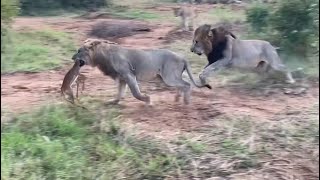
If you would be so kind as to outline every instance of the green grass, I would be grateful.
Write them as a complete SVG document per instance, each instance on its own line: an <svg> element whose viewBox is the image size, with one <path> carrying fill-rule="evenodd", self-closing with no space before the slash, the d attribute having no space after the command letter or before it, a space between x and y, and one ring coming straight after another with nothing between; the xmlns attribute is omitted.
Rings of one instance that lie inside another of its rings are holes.
<svg viewBox="0 0 320 180"><path fill-rule="evenodd" d="M304 73L309 76L319 78L319 57L314 56L308 57L300 57L289 55L286 53L280 53L280 56L290 69L295 70L298 68L302 68Z"/></svg>
<svg viewBox="0 0 320 180"><path fill-rule="evenodd" d="M129 19L133 19L149 21L160 21L164 19L165 17L165 15L161 14L156 14L158 13L154 12L144 9L138 8L140 7L134 8L127 6L113 6L112 8L108 8L103 11L111 12L109 13L113 14L111 15L117 18Z"/></svg>
<svg viewBox="0 0 320 180"><path fill-rule="evenodd" d="M303 160L314 159L318 158L317 150L319 146L319 123L318 104L306 109L299 114L287 115L285 111L277 115L277 121L265 121L249 117L220 116L211 122L214 128L205 127L199 132L186 133L176 140L164 143L154 138L147 138L136 134L121 123L122 119L121 114L117 108L104 108L99 100L85 102L89 107L89 111L61 104L48 105L32 112L15 116L15 122L7 123L1 128L1 174L3 179L104 179L108 180L119 179L163 179L167 177L178 177L182 179L188 179L195 176L203 178L208 177L222 177L227 178L231 175L248 171L259 173L264 167L260 165L274 157L282 159L285 154L300 154ZM301 168L307 164L300 164Z"/></svg>
<svg viewBox="0 0 320 180"><path fill-rule="evenodd" d="M129 135L123 131L118 121L120 115L117 109L110 109L102 115L103 119L99 119L97 113L84 111L83 109L72 108L64 105L50 105L42 108L34 112L17 116L17 121L11 124L7 124L2 128L1 135L1 176L5 179L104 179L120 179L126 177L133 179L162 179L177 163L176 158L162 150L156 143Z"/></svg>
<svg viewBox="0 0 320 180"><path fill-rule="evenodd" d="M229 7L223 7L225 8L217 7L215 8L214 8L207 13L200 13L197 18L198 22L197 21L197 25L208 24L213 24L221 22L229 22L231 23L239 21L245 21L246 17L245 16L245 11L243 10L233 10Z"/></svg>
<svg viewBox="0 0 320 180"><path fill-rule="evenodd" d="M191 66L194 73L198 71L199 73L207 63L207 59L204 55L200 56L194 53L190 52L190 48L192 44L192 41L181 40L177 40L173 43L169 44L167 48L173 51L181 54L189 61Z"/></svg>
<svg viewBox="0 0 320 180"><path fill-rule="evenodd" d="M153 6L153 7L157 6L162 5L165 3L167 4L172 3L172 0L137 0L133 1L129 0L124 0L120 1L113 1L112 4L114 6L127 6L136 9L147 7Z"/></svg>
<svg viewBox="0 0 320 180"><path fill-rule="evenodd" d="M69 17L78 16L78 15L83 13L87 11L85 10L71 8L67 9L59 8L61 9L35 9L31 10L27 13L25 14L21 14L21 16L27 16L44 17L52 17L56 16L63 17Z"/></svg>
<svg viewBox="0 0 320 180"><path fill-rule="evenodd" d="M196 140L193 138L183 136L179 137L178 138L178 139L172 143L176 143L174 144L185 146L190 152L191 153L197 154L201 154L208 151L207 145L200 140Z"/></svg>
<svg viewBox="0 0 320 180"><path fill-rule="evenodd" d="M141 10L136 10L126 9L128 10L120 11L115 11L112 13L115 17L124 18L132 19L145 20L151 20L160 19L161 17L161 16L155 13L145 11Z"/></svg>
<svg viewBox="0 0 320 180"><path fill-rule="evenodd" d="M65 59L70 59L73 52L75 48L71 37L67 34L62 32L58 32L53 30L44 30L40 31L22 31L24 32L11 31L9 34L9 39L6 43L6 48L1 57L1 73L24 72L36 72L56 68L62 66L66 62Z"/></svg>
<svg viewBox="0 0 320 180"><path fill-rule="evenodd" d="M147 1L143 0L135 3L125 1L120 3L115 3L113 7L105 9L106 11L111 12L115 17L124 18L144 20L148 21L157 22L167 22L169 21L173 23L178 23L181 19L174 17L173 12L169 11L165 11L160 13L151 9L144 9L147 5L151 6L156 4L160 2L154 1ZM196 20L197 21L196 25L200 25L206 23L212 24L224 21L230 22L243 21L245 20L245 14L244 10L233 10L228 7L223 8L217 7L207 13L200 13Z"/></svg>

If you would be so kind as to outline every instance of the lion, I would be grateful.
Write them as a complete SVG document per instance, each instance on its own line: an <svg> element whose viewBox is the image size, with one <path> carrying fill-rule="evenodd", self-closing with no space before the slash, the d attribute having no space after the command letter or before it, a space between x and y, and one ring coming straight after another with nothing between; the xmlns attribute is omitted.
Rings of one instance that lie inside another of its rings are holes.
<svg viewBox="0 0 320 180"><path fill-rule="evenodd" d="M200 80L204 83L206 82L206 78L212 73L225 68L237 68L259 72L268 73L272 70L283 73L287 78L286 82L291 84L296 83L287 67L282 62L277 53L276 48L271 45L268 41L258 40L243 40L239 39L232 33L221 26L213 28L209 24L204 24L196 29L194 35L192 45L190 49L193 53L200 55L205 54L208 60L208 64L199 75Z"/></svg>
<svg viewBox="0 0 320 180"><path fill-rule="evenodd" d="M138 83L138 81L149 81L159 77L167 86L177 87L178 90L175 98L177 102L183 92L184 97L184 104L190 104L191 85L182 79L182 73L186 70L189 77L194 85L199 88L206 87L211 89L211 85L199 85L195 82L191 73L190 67L186 59L181 55L168 50L162 49L139 50L122 47L116 44L107 43L107 41L94 39L87 39L84 43L72 57L73 61L80 61L87 65L98 68L100 70L106 75L118 82L118 93L115 99L111 100L106 104L118 104L125 94L126 85L128 85L133 96L137 99L146 103L146 105L151 105L150 96L141 94Z"/></svg>
<svg viewBox="0 0 320 180"><path fill-rule="evenodd" d="M197 16L197 14L193 8L194 7L185 6L181 6L183 7L174 7L173 9L175 17L181 17L181 23L180 27L187 31L193 31L194 29L194 25L195 19Z"/></svg>

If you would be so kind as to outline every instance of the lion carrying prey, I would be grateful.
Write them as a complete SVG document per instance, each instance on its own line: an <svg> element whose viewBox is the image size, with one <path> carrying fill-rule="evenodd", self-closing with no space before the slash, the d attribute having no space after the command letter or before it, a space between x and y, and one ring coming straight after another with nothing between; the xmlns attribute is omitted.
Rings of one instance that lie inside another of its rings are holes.
<svg viewBox="0 0 320 180"><path fill-rule="evenodd" d="M78 51L72 58L75 61L83 61L85 65L90 65L93 67L97 67L105 74L118 82L118 93L116 98L108 103L117 104L124 96L126 85L128 85L133 96L137 99L143 101L148 105L151 103L149 95L142 95L139 88L137 81L142 80L147 81L160 76L164 83L170 86L177 87L178 91L176 97L176 101L178 101L182 91L184 94L184 103L189 105L191 89L190 84L182 79L182 73L186 70L193 84L199 88L204 87L212 88L208 85L197 85L194 80L191 73L189 64L182 56L168 50L142 50L125 48L109 42L109 41L93 39L87 39Z"/></svg>
<svg viewBox="0 0 320 180"><path fill-rule="evenodd" d="M197 28L194 34L193 43L191 47L191 52L195 53L199 55L205 54L207 56L209 63L201 73L199 77L203 83L205 82L207 77L212 73L223 68L232 67L244 69L255 70L253 69L261 70L261 69L267 72L270 70L278 71L286 75L288 83L295 83L295 81L292 77L291 73L287 69L281 61L275 49L269 42L260 40L241 40L236 38L233 34L222 27L213 28L209 25L205 24Z"/></svg>

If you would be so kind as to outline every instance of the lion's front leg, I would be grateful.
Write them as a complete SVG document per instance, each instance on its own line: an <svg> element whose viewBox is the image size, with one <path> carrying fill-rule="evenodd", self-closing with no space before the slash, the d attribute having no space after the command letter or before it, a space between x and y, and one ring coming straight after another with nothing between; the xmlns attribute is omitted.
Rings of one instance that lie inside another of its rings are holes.
<svg viewBox="0 0 320 180"><path fill-rule="evenodd" d="M123 97L124 97L126 89L126 82L120 79L117 79L118 87L118 92L116 98L111 100L107 101L107 104L118 104Z"/></svg>
<svg viewBox="0 0 320 180"><path fill-rule="evenodd" d="M233 38L228 36L227 41L227 47L224 53L224 58L221 59L211 64L206 66L200 74L199 76L200 80L203 85L206 84L206 80L209 76L215 72L220 71L218 70L224 69L228 67L232 66L232 61L235 61L233 57L232 56L232 44Z"/></svg>
<svg viewBox="0 0 320 180"><path fill-rule="evenodd" d="M219 60L213 63L208 66L205 67L200 74L199 77L202 84L207 84L207 82L206 82L208 77L220 70L227 68L228 64L229 66L230 60L228 59L224 59L226 58Z"/></svg>

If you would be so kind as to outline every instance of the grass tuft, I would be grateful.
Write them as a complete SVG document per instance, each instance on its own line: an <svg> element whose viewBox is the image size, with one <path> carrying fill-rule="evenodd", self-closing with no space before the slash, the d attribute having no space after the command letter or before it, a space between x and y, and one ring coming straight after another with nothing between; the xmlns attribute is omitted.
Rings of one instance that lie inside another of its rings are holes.
<svg viewBox="0 0 320 180"><path fill-rule="evenodd" d="M62 66L66 62L65 59L69 59L71 55L74 50L74 44L71 38L68 34L51 30L44 30L40 31L22 31L24 32L16 31L11 31L9 34L10 39L7 43L1 57L1 73L24 72L37 72L50 69L56 68Z"/></svg>
<svg viewBox="0 0 320 180"><path fill-rule="evenodd" d="M35 112L18 115L15 123L9 123L2 127L1 136L1 174L3 179L111 179L115 179L129 177L133 179L161 179L176 166L176 159L173 154L168 154L164 147L157 143L131 135L123 130L119 121L119 113L117 109L110 109L102 114L85 111L80 108L71 107L63 105L49 105L41 108Z"/></svg>

